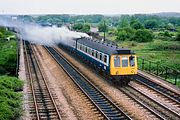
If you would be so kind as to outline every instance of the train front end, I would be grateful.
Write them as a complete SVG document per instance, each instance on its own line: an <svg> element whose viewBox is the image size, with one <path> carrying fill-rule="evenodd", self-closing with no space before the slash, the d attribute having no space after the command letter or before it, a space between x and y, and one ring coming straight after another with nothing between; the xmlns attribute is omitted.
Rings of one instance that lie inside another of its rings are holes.
<svg viewBox="0 0 180 120"><path fill-rule="evenodd" d="M138 67L137 64L137 57L131 50L127 49L122 49L118 51L117 50L116 54L111 55L110 60L110 75L112 76L118 81L126 83L129 83L131 76L133 76L137 74Z"/></svg>
<svg viewBox="0 0 180 120"><path fill-rule="evenodd" d="M117 75L124 76L133 75L137 74L137 59L136 55L113 55L111 56L110 65L111 63L110 67L111 65L110 70L110 74L113 75Z"/></svg>

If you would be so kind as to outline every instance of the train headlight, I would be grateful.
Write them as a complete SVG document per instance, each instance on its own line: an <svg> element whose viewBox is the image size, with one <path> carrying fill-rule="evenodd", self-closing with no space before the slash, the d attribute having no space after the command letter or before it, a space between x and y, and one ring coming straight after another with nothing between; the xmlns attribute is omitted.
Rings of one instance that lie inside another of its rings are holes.
<svg viewBox="0 0 180 120"><path fill-rule="evenodd" d="M116 71L116 75L120 74L119 73L119 71Z"/></svg>

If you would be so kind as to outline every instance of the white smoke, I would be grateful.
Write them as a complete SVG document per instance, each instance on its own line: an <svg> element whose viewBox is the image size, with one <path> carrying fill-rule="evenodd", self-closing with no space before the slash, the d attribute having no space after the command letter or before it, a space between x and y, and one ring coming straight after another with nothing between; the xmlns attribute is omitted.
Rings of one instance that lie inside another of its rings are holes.
<svg viewBox="0 0 180 120"><path fill-rule="evenodd" d="M0 19L0 26L10 27L14 27L15 28L19 31L19 35L18 36L24 40L26 40L33 43L50 46L57 45L58 43L62 43L67 45L71 45L73 39L84 37L90 37L85 33L78 32L72 31L71 31L66 27L46 27L40 26L36 24L27 24L20 22L16 21L12 21L8 19Z"/></svg>

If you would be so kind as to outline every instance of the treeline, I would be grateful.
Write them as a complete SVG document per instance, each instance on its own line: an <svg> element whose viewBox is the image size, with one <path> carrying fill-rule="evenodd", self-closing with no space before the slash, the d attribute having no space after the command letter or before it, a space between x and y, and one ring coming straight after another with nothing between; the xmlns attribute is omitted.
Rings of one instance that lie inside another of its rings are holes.
<svg viewBox="0 0 180 120"><path fill-rule="evenodd" d="M55 15L33 16L18 16L18 19L20 19L27 22L34 22L45 26L50 25L54 25L59 26L66 25L70 27L70 29L83 32L89 32L91 27L98 27L99 32L101 32L105 31L109 34L116 37L114 38L118 41L120 41L131 40L141 42L145 42L152 41L154 37L155 38L165 39L176 40L180 41L180 17L169 17L168 13L168 17L155 15L142 14L114 16L92 15L69 15L63 14L65 15ZM155 35L154 32L158 32ZM104 23L105 20L105 25Z"/></svg>

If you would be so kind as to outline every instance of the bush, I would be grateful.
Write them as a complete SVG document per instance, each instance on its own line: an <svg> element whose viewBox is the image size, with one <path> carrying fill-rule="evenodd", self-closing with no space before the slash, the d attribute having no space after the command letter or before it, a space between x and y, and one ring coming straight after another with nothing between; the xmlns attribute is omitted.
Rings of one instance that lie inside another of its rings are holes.
<svg viewBox="0 0 180 120"><path fill-rule="evenodd" d="M140 30L142 29L136 31L134 37L133 35L132 40L139 42L151 42L152 41L154 37L153 32L145 29Z"/></svg>
<svg viewBox="0 0 180 120"><path fill-rule="evenodd" d="M22 113L22 94L21 94L17 92L15 92L21 90L23 86L23 82L15 77L1 76L0 77L0 120L6 120L15 119L21 115Z"/></svg>
<svg viewBox="0 0 180 120"><path fill-rule="evenodd" d="M130 27L126 27L124 28L118 29L117 36L117 38L115 39L123 41L126 40L131 40L131 39L135 32L135 30Z"/></svg>

